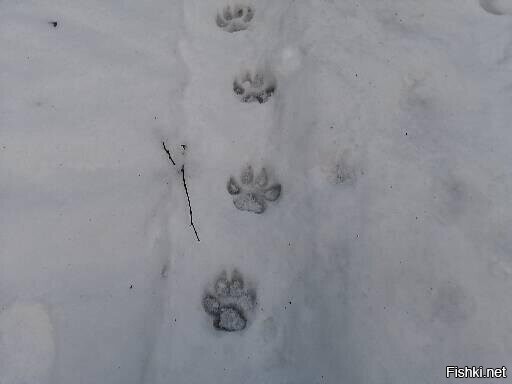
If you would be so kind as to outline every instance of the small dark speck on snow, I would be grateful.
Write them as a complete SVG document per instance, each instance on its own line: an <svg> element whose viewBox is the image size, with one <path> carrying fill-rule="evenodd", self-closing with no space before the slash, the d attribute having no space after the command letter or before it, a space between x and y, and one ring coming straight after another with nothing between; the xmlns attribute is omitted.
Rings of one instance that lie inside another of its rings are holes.
<svg viewBox="0 0 512 384"><path fill-rule="evenodd" d="M58 22L56 21L50 21L49 24L55 28L58 26Z"/></svg>

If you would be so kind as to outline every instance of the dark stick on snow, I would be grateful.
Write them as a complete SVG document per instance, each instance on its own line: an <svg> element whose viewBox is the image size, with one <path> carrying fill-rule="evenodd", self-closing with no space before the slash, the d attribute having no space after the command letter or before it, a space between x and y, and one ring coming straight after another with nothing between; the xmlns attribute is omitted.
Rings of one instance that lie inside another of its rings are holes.
<svg viewBox="0 0 512 384"><path fill-rule="evenodd" d="M192 211L190 199L189 195L185 178L185 174L184 165L182 165L181 171L182 175L182 179L186 194L188 202L189 207L190 223L194 231L198 242L200 242L200 240L197 232L193 222Z"/></svg>
<svg viewBox="0 0 512 384"><path fill-rule="evenodd" d="M193 218L191 204L187 186L185 178L185 174L184 165L182 165L181 170L180 170L182 174L182 180L186 195L188 202L189 209L190 223L193 229L198 242L200 242L200 240L197 231L193 222ZM177 165L176 164L172 158L172 157L164 142L162 142L162 143L164 150L167 154L169 159L172 163L173 165Z"/></svg>
<svg viewBox="0 0 512 384"><path fill-rule="evenodd" d="M165 143L166 142L162 142L164 150L167 154L169 159L172 163L173 165L177 165L176 164L172 158L169 150L166 148Z"/></svg>

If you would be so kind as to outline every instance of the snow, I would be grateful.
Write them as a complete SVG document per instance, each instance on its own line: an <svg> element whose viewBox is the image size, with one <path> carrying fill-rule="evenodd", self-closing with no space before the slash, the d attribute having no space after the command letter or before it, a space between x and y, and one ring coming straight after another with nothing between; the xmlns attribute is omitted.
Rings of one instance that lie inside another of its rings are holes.
<svg viewBox="0 0 512 384"><path fill-rule="evenodd" d="M441 383L447 365L501 367L512 354L512 253L511 229L512 155L510 71L512 67L512 1L504 0L407 1L403 0L246 0L88 1L0 1L0 355L0 384L129 383L259 383ZM238 270L258 300L242 331L229 332L215 329L201 302L218 276ZM281 184L281 195L260 214L238 209L226 186L231 177L237 180L249 165L256 174L264 167L270 182ZM249 6L254 16L226 27L216 19L230 5L230 11ZM233 80L242 82L248 72L253 83L245 84L247 93L274 87L266 101L234 94ZM184 176L199 240L191 226Z"/></svg>

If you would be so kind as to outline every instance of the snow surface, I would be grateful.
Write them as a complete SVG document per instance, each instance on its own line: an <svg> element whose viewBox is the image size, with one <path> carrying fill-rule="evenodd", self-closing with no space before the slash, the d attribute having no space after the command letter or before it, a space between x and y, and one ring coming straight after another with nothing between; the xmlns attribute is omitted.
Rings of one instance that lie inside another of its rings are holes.
<svg viewBox="0 0 512 384"><path fill-rule="evenodd" d="M235 4L223 0L88 0L0 0L0 384L156 383L259 383L437 383L454 381L444 379L445 365L501 367L512 357L512 208L512 136L511 132L512 2L508 0L244 0ZM211 317L202 309L201 298L217 275L236 268L257 292L258 305L242 332L215 331ZM282 187L281 196L260 215L236 209L225 184L249 164L256 170L263 167ZM276 90L266 103L242 102L233 92L233 80L248 71L276 81ZM228 5L249 5L255 14L245 28L219 28L215 18ZM199 242L195 239L180 170L183 165ZM172 165L162 147L164 141L177 165Z"/></svg>

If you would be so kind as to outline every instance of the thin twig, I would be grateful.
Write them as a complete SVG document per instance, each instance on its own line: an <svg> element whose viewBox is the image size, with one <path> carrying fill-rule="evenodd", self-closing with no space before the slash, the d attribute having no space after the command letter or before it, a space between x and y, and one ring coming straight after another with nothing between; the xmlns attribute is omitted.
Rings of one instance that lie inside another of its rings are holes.
<svg viewBox="0 0 512 384"><path fill-rule="evenodd" d="M191 204L189 195L185 178L185 172L184 165L182 165L181 171L182 175L182 179L186 194L188 202L189 207L190 223L194 231L198 242L200 242L200 240L196 229L194 225L193 220Z"/></svg>
<svg viewBox="0 0 512 384"><path fill-rule="evenodd" d="M182 174L182 180L186 195L188 203L189 209L190 223L193 229L198 242L200 242L200 240L197 231L193 222L193 217L190 199L186 182L185 175L184 165L182 165L181 170L180 170ZM175 167L176 164L171 155L165 144L165 142L162 142L162 143L164 150L167 154L169 159ZM187 147L183 146L181 146L185 149Z"/></svg>
<svg viewBox="0 0 512 384"><path fill-rule="evenodd" d="M167 154L169 159L172 163L173 165L177 165L176 164L172 158L169 150L166 148L165 143L166 142L162 142L164 150Z"/></svg>

